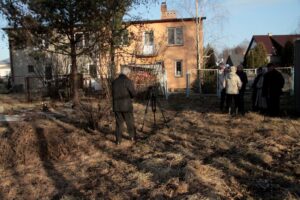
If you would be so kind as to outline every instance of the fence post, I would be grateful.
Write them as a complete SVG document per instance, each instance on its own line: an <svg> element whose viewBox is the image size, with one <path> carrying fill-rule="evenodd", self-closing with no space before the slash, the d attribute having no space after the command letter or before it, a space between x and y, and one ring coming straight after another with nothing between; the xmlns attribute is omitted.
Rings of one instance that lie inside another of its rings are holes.
<svg viewBox="0 0 300 200"><path fill-rule="evenodd" d="M168 90L167 75L167 71L165 70L164 70L163 77L164 84L165 94L166 100L168 100L168 95L169 97Z"/></svg>
<svg viewBox="0 0 300 200"><path fill-rule="evenodd" d="M186 97L189 98L190 96L190 73L188 70L186 73Z"/></svg>
<svg viewBox="0 0 300 200"><path fill-rule="evenodd" d="M292 67L291 70L291 81L292 79L291 84L290 96L293 96L294 95L294 91L295 77L294 72L295 74L294 69L294 67Z"/></svg>
<svg viewBox="0 0 300 200"><path fill-rule="evenodd" d="M29 77L25 77L26 88L27 96L27 101L30 102L31 101L30 92L30 81Z"/></svg>
<svg viewBox="0 0 300 200"><path fill-rule="evenodd" d="M217 97L221 97L220 96L219 90L220 92L219 83L219 69L216 69L217 76L217 80L216 83L217 85L216 89L217 87L216 93Z"/></svg>
<svg viewBox="0 0 300 200"><path fill-rule="evenodd" d="M299 115L300 113L300 40L296 40L295 42L294 61L294 68L295 72L294 77L294 89L296 104L296 109Z"/></svg>

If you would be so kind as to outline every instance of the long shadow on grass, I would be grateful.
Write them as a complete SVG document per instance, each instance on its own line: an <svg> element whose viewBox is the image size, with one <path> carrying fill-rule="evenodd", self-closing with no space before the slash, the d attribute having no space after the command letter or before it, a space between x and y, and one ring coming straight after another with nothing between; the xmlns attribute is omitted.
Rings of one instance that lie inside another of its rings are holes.
<svg viewBox="0 0 300 200"><path fill-rule="evenodd" d="M246 149L242 149L234 147L232 149L226 150L217 151L208 156L204 158L203 163L211 165L229 175L235 177L238 182L242 185L245 185L248 191L250 191L252 198L267 199L286 199L288 194L287 192L294 194L300 195L300 184L284 176L289 174L283 174L274 170L271 165L265 162L259 157L256 155L251 153ZM245 172L247 174L240 173L228 167L228 164L221 162L225 159L228 160L234 166L238 169ZM222 159L217 161L220 157Z"/></svg>
<svg viewBox="0 0 300 200"><path fill-rule="evenodd" d="M35 127L37 139L38 139L39 150L40 158L42 162L42 164L49 178L51 178L58 192L57 194L53 196L53 200L57 199L61 199L62 196L66 194L70 194L79 198L84 199L85 199L84 194L83 194L69 181L57 170L52 162L49 157L48 147L48 143L44 133L44 129L39 127Z"/></svg>
<svg viewBox="0 0 300 200"><path fill-rule="evenodd" d="M22 183L24 183L24 182L21 178L22 176L18 171L16 168L17 164L17 162L15 159L19 157L16 155L6 155L8 154L2 156L10 156L8 163L7 163L11 172L12 178L15 179L15 185L18 189L19 193L21 189L21 192L26 191L26 185ZM8 129L4 137L8 138L8 143L13 153L16 153L15 149L17 144L16 144L15 140L16 141L14 137L13 139L14 130L9 122L0 122L1 123ZM0 199L6 199L1 197L0 195ZM24 195L23 197L25 197Z"/></svg>

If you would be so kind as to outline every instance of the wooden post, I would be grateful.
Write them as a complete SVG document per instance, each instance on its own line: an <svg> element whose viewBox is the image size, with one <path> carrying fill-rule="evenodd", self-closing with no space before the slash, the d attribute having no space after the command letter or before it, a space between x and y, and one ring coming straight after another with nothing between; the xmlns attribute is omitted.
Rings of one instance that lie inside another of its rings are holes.
<svg viewBox="0 0 300 200"><path fill-rule="evenodd" d="M296 109L299 114L300 114L300 40L296 40L295 45L294 62L294 92L296 100Z"/></svg>
<svg viewBox="0 0 300 200"><path fill-rule="evenodd" d="M189 98L190 96L190 73L188 70L186 73L186 97Z"/></svg>
<svg viewBox="0 0 300 200"><path fill-rule="evenodd" d="M26 77L25 80L26 86L27 100L29 102L31 102L30 89L30 77Z"/></svg>

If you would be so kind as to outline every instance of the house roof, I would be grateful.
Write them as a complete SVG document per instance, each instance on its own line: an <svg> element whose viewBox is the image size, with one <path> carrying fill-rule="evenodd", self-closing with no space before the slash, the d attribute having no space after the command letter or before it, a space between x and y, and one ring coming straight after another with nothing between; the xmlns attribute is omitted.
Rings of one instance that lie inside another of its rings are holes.
<svg viewBox="0 0 300 200"><path fill-rule="evenodd" d="M295 41L296 39L300 39L300 34L297 35L297 34L293 35L275 35L270 37L281 46L284 47L287 41Z"/></svg>
<svg viewBox="0 0 300 200"><path fill-rule="evenodd" d="M253 40L257 43L263 43L266 49L268 54L272 54L274 53L274 49L272 41L269 35L254 35L252 40Z"/></svg>
<svg viewBox="0 0 300 200"><path fill-rule="evenodd" d="M135 24L143 24L156 23L160 23L175 22L179 22L192 21L196 21L196 19L194 18L173 18L169 19L164 19L148 20L132 21L131 21L128 23Z"/></svg>
<svg viewBox="0 0 300 200"><path fill-rule="evenodd" d="M143 24L160 23L177 22L181 22L196 21L196 18L173 18L169 19L162 19L148 20L144 20L130 21L126 21L123 23L136 24ZM6 28L2 28L2 30L6 31L18 29L19 28L9 27L4 27Z"/></svg>
<svg viewBox="0 0 300 200"><path fill-rule="evenodd" d="M293 35L255 35L253 36L245 54L245 58L246 57L251 48L254 41L257 43L263 43L269 55L277 55L277 52L281 52L276 48L283 48L287 41L295 41L295 40L300 38L300 34L295 34Z"/></svg>

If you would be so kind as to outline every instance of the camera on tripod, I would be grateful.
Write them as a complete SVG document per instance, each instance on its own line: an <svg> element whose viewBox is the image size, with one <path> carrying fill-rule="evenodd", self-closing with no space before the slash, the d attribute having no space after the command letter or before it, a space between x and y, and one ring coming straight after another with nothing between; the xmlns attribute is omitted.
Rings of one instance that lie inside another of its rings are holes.
<svg viewBox="0 0 300 200"><path fill-rule="evenodd" d="M159 87L158 85L153 85L155 86L150 86L148 87L147 96L147 104L145 110L144 117L142 125L141 131L143 131L144 124L145 122L145 118L148 112L149 105L151 105L151 109L153 114L153 118L154 126L156 126L156 115L157 107L158 107L161 113L165 124L168 129L169 127L163 111L161 107L161 105L158 99Z"/></svg>

